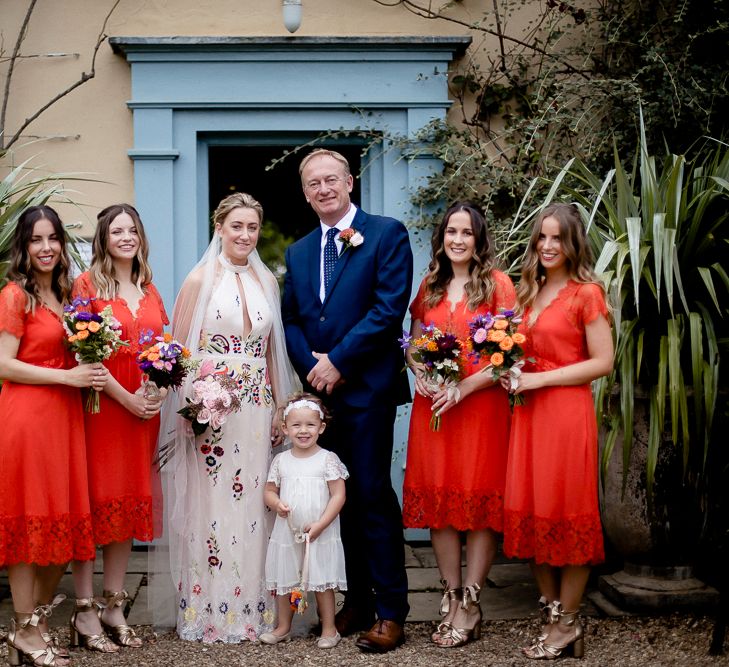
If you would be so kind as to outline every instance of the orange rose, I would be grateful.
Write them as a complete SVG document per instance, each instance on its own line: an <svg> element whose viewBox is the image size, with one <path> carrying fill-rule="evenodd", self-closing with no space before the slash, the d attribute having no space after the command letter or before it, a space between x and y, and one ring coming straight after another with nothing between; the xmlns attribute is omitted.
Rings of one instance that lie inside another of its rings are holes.
<svg viewBox="0 0 729 667"><path fill-rule="evenodd" d="M183 347L182 350L181 354L183 358L189 358L191 355L191 353L189 349Z"/></svg>
<svg viewBox="0 0 729 667"><path fill-rule="evenodd" d="M526 336L520 333L516 333L512 335L512 339L514 343L518 345L522 345L526 340Z"/></svg>
<svg viewBox="0 0 729 667"><path fill-rule="evenodd" d="M78 340L78 336L76 335L72 335L67 338L69 343L73 343L77 341Z"/></svg>
<svg viewBox="0 0 729 667"><path fill-rule="evenodd" d="M508 351L512 349L514 345L514 342L512 338L507 336L499 343L499 347L501 350Z"/></svg>
<svg viewBox="0 0 729 667"><path fill-rule="evenodd" d="M508 321L504 319L496 319L493 324L493 328L497 330L504 330L509 327L508 326Z"/></svg>
<svg viewBox="0 0 729 667"><path fill-rule="evenodd" d="M505 332L501 330L492 330L492 334L491 339L494 342L501 343L499 342L503 341L506 336Z"/></svg>
<svg viewBox="0 0 729 667"><path fill-rule="evenodd" d="M98 332L101 327L101 326L98 322L92 321L88 323L88 329L91 333L95 333Z"/></svg>
<svg viewBox="0 0 729 667"><path fill-rule="evenodd" d="M82 340L86 339L89 335L89 334L88 330L80 330L76 335L76 336L78 340Z"/></svg>
<svg viewBox="0 0 729 667"><path fill-rule="evenodd" d="M148 360L153 362L154 361L159 360L160 357L158 353L152 353L148 354Z"/></svg>
<svg viewBox="0 0 729 667"><path fill-rule="evenodd" d="M498 352L491 355L490 359L490 363L495 367L499 367L503 364L504 358L503 354Z"/></svg>
<svg viewBox="0 0 729 667"><path fill-rule="evenodd" d="M88 323L86 322L80 321L75 323L75 329L78 331L82 331L87 329L88 327Z"/></svg>
<svg viewBox="0 0 729 667"><path fill-rule="evenodd" d="M164 333L163 338L164 342L167 343L171 343L173 339L171 334L169 333Z"/></svg>
<svg viewBox="0 0 729 667"><path fill-rule="evenodd" d="M437 343L434 341L429 341L427 344L427 350L433 352L437 351L438 347L437 348Z"/></svg>

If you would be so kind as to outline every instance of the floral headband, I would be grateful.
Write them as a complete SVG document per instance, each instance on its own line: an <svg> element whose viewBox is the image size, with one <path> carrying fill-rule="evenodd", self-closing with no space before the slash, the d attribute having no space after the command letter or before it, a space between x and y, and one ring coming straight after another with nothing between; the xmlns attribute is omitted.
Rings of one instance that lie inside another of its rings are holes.
<svg viewBox="0 0 729 667"><path fill-rule="evenodd" d="M308 399L301 399L296 401L289 403L284 410L283 415L283 419L285 420L290 411L294 409L306 408L317 411L322 421L325 419L323 411L319 405L313 401Z"/></svg>

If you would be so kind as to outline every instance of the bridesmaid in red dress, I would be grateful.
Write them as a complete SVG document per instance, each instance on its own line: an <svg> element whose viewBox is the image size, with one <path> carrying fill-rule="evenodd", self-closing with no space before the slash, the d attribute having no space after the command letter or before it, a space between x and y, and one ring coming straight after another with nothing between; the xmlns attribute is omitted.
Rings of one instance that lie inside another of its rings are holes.
<svg viewBox="0 0 729 667"><path fill-rule="evenodd" d="M64 343L66 336L62 324L63 305L71 298L71 285L64 227L55 210L47 206L34 206L23 211L15 230L8 274L9 282L0 292L0 379L4 380L0 394L0 420L3 430L0 453L4 489L0 497L0 567L7 567L15 615L6 639L10 665L20 665L24 659L34 664L67 666L69 652L58 648L48 633L47 618L58 599L51 601L67 563L72 559L91 561L95 556L89 505L82 407L80 387L103 388L109 374L101 364L77 365Z"/></svg>
<svg viewBox="0 0 729 667"><path fill-rule="evenodd" d="M433 390L424 379L422 367L412 359L408 351L408 364L415 374L416 393L411 417L403 495L403 516L406 527L430 528L432 542L444 588L441 613L445 617L431 637L441 647L460 646L481 635L481 614L479 593L491 566L496 550L496 532L502 532L505 476L509 436L510 415L507 395L494 382L490 373L480 372L486 364L465 359L464 378L456 385L460 395L449 399L446 390ZM468 337L470 321L478 314L513 308L515 300L515 291L510 279L495 268L493 246L482 215L471 203L453 204L433 234L432 257L428 271L410 308L412 320L411 333L414 338L421 335L423 327L432 323L442 331L456 334L463 341ZM461 581L461 532L466 532L466 575ZM443 415L440 430L431 433L429 423L433 409Z"/></svg>
<svg viewBox="0 0 729 667"><path fill-rule="evenodd" d="M532 559L532 568L543 599L545 627L534 645L523 650L529 659L553 659L568 650L581 657L585 644L577 614L591 566L604 560L597 485L597 429L590 382L613 371L613 340L603 288L592 271L592 260L583 223L575 206L557 203L546 207L535 221L516 294L524 317L521 331L527 335L525 355L536 360L520 377L515 393L524 393L525 404L514 409L507 472L504 524L504 551L508 556ZM501 380L508 391L508 382Z"/></svg>
<svg viewBox="0 0 729 667"><path fill-rule="evenodd" d="M153 516L153 496L157 498L158 480L153 461L159 426L159 410L163 397L145 396L141 371L136 361L142 335L159 336L168 322L161 298L151 281L152 275L147 259L148 246L141 220L136 210L129 203L108 206L99 213L90 270L78 277L74 285L74 296L92 299L91 308L98 313L110 304L115 318L122 324L122 338L130 344L118 350L106 363L111 376L102 395L99 414L86 413L86 440L90 498L95 543L103 546L104 604L93 600L92 566L78 561L73 567L76 596L76 609L71 621L72 644L80 643L90 650L116 653L119 645L136 648L143 642L125 622L123 607L128 595L123 586L133 539L150 542L155 535Z"/></svg>

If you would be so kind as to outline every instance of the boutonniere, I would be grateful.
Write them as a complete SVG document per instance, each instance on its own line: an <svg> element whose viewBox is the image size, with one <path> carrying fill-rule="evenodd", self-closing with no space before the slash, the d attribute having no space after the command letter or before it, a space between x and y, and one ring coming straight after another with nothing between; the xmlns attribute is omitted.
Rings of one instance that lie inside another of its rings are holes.
<svg viewBox="0 0 729 667"><path fill-rule="evenodd" d="M342 254L349 248L355 248L361 245L364 241L364 236L358 231L350 227L341 231L338 236L338 239L343 243Z"/></svg>

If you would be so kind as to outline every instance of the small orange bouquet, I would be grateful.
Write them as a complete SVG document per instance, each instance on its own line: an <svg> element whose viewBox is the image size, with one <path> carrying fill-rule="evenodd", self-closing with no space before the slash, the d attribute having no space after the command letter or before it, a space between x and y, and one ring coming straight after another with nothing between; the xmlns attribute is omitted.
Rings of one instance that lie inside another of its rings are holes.
<svg viewBox="0 0 729 667"><path fill-rule="evenodd" d="M492 377L496 382L503 374L508 374L513 388L517 385L521 370L525 363L523 345L526 341L526 336L516 330L522 321L521 317L515 316L515 311L502 309L499 314L493 315L490 311L483 315L477 315L469 324L469 344L472 350L469 354L488 361L488 366L483 370L492 372ZM523 395L510 393L509 398L510 407L524 404Z"/></svg>
<svg viewBox="0 0 729 667"><path fill-rule="evenodd" d="M107 359L121 346L129 345L127 341L121 341L121 324L114 318L111 306L107 306L98 314L91 311L89 307L92 299L86 299L77 297L69 304L64 307L63 325L67 336L66 340L78 363L99 363ZM100 411L99 393L92 388L89 392L86 403L86 411L94 414Z"/></svg>

